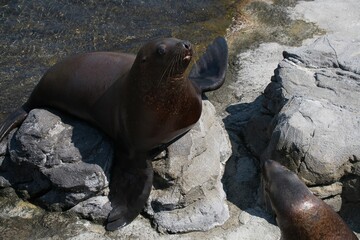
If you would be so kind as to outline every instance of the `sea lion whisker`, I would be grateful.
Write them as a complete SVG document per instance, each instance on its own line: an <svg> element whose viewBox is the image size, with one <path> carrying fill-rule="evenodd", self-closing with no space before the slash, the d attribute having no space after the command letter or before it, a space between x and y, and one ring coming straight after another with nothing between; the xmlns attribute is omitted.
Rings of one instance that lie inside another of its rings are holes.
<svg viewBox="0 0 360 240"><path fill-rule="evenodd" d="M166 67L162 75L158 81L157 86L158 87L159 87L161 83L164 78L164 77L166 78L167 78L171 75L172 67L175 61L176 61L175 56L173 56L171 60L170 61L170 62ZM165 73L170 73L168 74L166 75L167 74ZM165 76L167 77L164 76L167 75Z"/></svg>
<svg viewBox="0 0 360 240"><path fill-rule="evenodd" d="M170 68L171 67L171 63L172 59L169 64L167 64L162 74L157 83L157 87L159 87L159 86L162 81L162 80L167 72Z"/></svg>

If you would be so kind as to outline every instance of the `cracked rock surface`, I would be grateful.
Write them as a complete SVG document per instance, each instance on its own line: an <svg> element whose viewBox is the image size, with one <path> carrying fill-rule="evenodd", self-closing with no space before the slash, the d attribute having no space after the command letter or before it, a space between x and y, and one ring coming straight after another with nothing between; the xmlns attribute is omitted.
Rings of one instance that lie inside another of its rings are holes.
<svg viewBox="0 0 360 240"><path fill-rule="evenodd" d="M108 190L108 180L113 153L111 141L98 130L81 121L56 111L50 112L43 109L33 109L18 130L8 136L8 152L4 151L1 155L3 160L0 166L0 178L4 180L0 187L12 186L25 198L47 209L54 211L65 211L84 201L107 194ZM106 211L100 214L107 216L110 208L102 208ZM6 140L1 143L6 146Z"/></svg>
<svg viewBox="0 0 360 240"><path fill-rule="evenodd" d="M320 197L325 198L337 197L327 202L339 211L342 199L348 202L358 202L360 196L358 191L360 176L359 172L360 154L360 56L357 52L360 47L360 42L334 35L320 37L313 44L283 52L284 59L280 62L274 73L270 83L265 90L260 113L249 121L245 136L252 151L262 159L270 158L275 159L295 171L309 186L326 187L322 190L317 192Z"/></svg>

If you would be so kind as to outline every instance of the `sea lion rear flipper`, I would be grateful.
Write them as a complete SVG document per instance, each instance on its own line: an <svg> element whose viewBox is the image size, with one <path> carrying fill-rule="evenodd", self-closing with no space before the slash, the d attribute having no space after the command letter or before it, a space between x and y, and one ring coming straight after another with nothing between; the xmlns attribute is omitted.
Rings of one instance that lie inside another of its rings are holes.
<svg viewBox="0 0 360 240"><path fill-rule="evenodd" d="M13 129L19 126L24 120L28 114L24 106L22 106L9 115L1 125L0 128L0 141L2 141L5 136Z"/></svg>
<svg viewBox="0 0 360 240"><path fill-rule="evenodd" d="M209 45L206 51L202 56L194 65L191 70L189 75L189 79L203 92L212 91L221 87L224 82L228 59L228 49L226 41L223 37L217 37L210 46Z"/></svg>
<svg viewBox="0 0 360 240"><path fill-rule="evenodd" d="M107 220L106 229L112 231L125 226L130 223L139 215L145 204L149 196L152 187L153 173L152 165L150 160L143 160L144 166L130 167L123 168L121 164L113 163L110 185L110 196L109 196L112 208ZM121 159L122 162L128 159Z"/></svg>

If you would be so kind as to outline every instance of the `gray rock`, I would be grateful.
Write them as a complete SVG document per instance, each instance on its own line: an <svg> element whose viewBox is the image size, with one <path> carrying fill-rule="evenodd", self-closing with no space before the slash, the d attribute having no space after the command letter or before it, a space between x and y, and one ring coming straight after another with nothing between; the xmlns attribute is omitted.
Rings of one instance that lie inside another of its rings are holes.
<svg viewBox="0 0 360 240"><path fill-rule="evenodd" d="M111 210L111 206L109 200L107 196L98 196L91 198L81 202L72 208L67 211L75 213L81 216L82 218L91 220L95 222L103 223Z"/></svg>
<svg viewBox="0 0 360 240"><path fill-rule="evenodd" d="M344 181L344 191L343 189L344 196L346 201L356 203L360 202L360 177L356 177L358 178L351 178Z"/></svg>
<svg viewBox="0 0 360 240"><path fill-rule="evenodd" d="M310 187L311 192L316 196L322 198L328 198L335 195L339 195L342 193L343 185L343 184L342 184L338 182L335 183L330 185L318 186L314 187Z"/></svg>
<svg viewBox="0 0 360 240"><path fill-rule="evenodd" d="M294 171L309 185L325 185L338 184L347 176L352 179L360 176L356 170L360 157L360 103L360 76L357 68L360 64L359 54L350 54L349 49L359 48L360 42L332 35L319 38L313 44L283 52L284 60L280 62L270 83L265 90L262 110L250 120L244 132L244 136L250 148L260 159L271 158L282 163ZM335 209L339 209L339 195L346 199L347 190L339 193L337 188L330 191L326 197L333 196L334 200L328 200L329 204L333 201ZM353 196L357 194L353 187L347 187Z"/></svg>
<svg viewBox="0 0 360 240"><path fill-rule="evenodd" d="M112 154L112 145L108 139L98 130L81 121L55 111L50 112L40 109L35 109L30 112L28 116L9 143L10 153L13 160L18 164L25 162L35 163L37 166L49 168L66 163L78 163L82 161L88 163L96 163L108 173L111 164Z"/></svg>
<svg viewBox="0 0 360 240"><path fill-rule="evenodd" d="M97 195L102 195L109 185L107 179L113 154L111 142L99 131L80 121L64 115L56 115L45 110L36 109L31 111L26 119L21 126L13 135L9 136L9 149L10 157L5 159L2 165L5 171L2 177L8 181L14 187L23 194L24 198L30 198L35 202L48 209L55 210L65 210L74 206L84 200Z"/></svg>
<svg viewBox="0 0 360 240"><path fill-rule="evenodd" d="M167 157L156 161L154 168L157 176L161 179L151 194L146 211L151 215L159 230L175 233L199 230L204 231L218 225L222 225L229 217L229 213L221 181L224 165L226 161L231 155L231 149L228 137L215 115L214 107L207 101L203 101L203 113L200 120L189 133L180 139L169 147ZM161 182L166 183L161 186Z"/></svg>
<svg viewBox="0 0 360 240"><path fill-rule="evenodd" d="M9 157L2 146L4 156L0 181L1 187L12 186L26 198L30 199L41 206L54 211L61 211L68 210L84 218L98 222L102 222L106 219L111 207L107 196L109 171L112 158L112 145L106 137L97 130L80 121L71 118L59 113L55 114L44 110L37 109L31 111L22 125L16 132L9 136ZM230 142L224 129L216 117L214 108L208 101L204 101L204 108L202 117L198 124L186 135L170 147L166 155L160 155L153 165L157 174L154 183L155 188L152 192L147 210L160 230L172 232L184 232L196 230L207 230L215 226L223 224L230 216L221 182L224 164L231 154Z"/></svg>

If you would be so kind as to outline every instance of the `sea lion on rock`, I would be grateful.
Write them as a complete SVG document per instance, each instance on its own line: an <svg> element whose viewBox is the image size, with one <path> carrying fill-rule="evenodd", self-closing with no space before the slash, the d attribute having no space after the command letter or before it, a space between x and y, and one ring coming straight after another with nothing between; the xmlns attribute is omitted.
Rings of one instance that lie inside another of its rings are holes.
<svg viewBox="0 0 360 240"><path fill-rule="evenodd" d="M111 231L130 223L140 212L149 196L152 185L153 173L151 159L184 134L197 122L201 114L203 92L214 90L218 88L223 84L227 67L228 51L226 42L224 38L218 37L207 49L204 55L195 63L187 78L185 72L192 58L193 50L189 42L173 38L153 40L143 46L136 56L128 54L112 52L93 52L70 57L56 64L47 71L33 91L27 102L10 115L0 127L0 141L12 129L21 124L30 110L35 108L54 107L93 124L102 130L115 141L115 157L111 172L109 197L112 206L112 210L108 217L106 228Z"/></svg>
<svg viewBox="0 0 360 240"><path fill-rule="evenodd" d="M263 165L262 174L265 191L265 195L269 198L273 210L276 216L277 223L281 231L282 240L354 240L358 239L348 226L342 219L333 209L320 199L313 195L304 183L298 178L296 174L292 172L277 162L270 160L266 160Z"/></svg>

